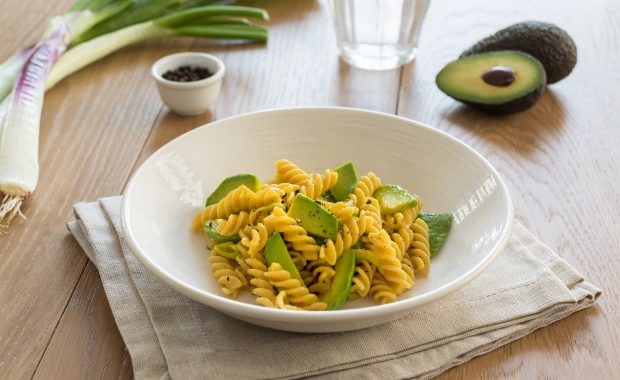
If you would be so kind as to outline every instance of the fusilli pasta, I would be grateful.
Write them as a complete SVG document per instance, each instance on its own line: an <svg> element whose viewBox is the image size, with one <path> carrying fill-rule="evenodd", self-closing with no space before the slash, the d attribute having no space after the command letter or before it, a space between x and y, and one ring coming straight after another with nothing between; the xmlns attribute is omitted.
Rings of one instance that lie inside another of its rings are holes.
<svg viewBox="0 0 620 380"><path fill-rule="evenodd" d="M275 163L276 173L273 180L261 184L256 191L244 185L233 188L219 201L196 213L192 221L192 229L197 232L205 231L209 238L208 249L214 249L208 259L215 281L223 294L235 299L245 288L253 294L258 305L288 310L325 310L329 303L324 299L337 282L337 264L345 251L352 249L359 250L347 253L348 276L352 276L348 298L355 299L370 296L378 303L394 302L399 295L413 286L416 275L426 275L430 269L429 226L418 216L423 203L416 194L417 204L398 212L386 212L395 209L381 204L386 201L377 190L380 186L385 190L380 178L372 172L357 179L355 171L344 189L354 189L348 194L339 195L338 202L329 191L340 182L338 169L325 171L321 174L305 171L289 160L280 160ZM299 215L298 210L290 210L297 198L305 199L306 207L315 208L314 216L323 230L304 222L312 213ZM279 241L280 251L288 252L285 265L269 253L272 237ZM322 223L316 214L320 214L329 221ZM357 255L357 260L354 267L352 261L352 255Z"/></svg>

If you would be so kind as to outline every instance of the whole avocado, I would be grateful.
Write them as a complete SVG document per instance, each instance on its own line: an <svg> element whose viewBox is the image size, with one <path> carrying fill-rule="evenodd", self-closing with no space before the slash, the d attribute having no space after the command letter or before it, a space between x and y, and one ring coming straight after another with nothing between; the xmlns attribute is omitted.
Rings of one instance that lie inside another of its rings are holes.
<svg viewBox="0 0 620 380"><path fill-rule="evenodd" d="M525 52L533 56L541 62L545 69L548 85L557 82L570 74L577 62L577 49L575 43L568 33L554 24L537 21L528 21L515 24L499 31L494 34L483 39L462 53L460 58L479 53L503 50L516 50Z"/></svg>

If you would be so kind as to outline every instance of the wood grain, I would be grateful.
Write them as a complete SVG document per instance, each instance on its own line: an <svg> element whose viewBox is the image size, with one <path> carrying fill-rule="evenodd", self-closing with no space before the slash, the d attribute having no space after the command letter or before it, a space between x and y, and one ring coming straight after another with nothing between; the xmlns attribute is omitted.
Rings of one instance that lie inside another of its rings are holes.
<svg viewBox="0 0 620 380"><path fill-rule="evenodd" d="M492 2L465 2L447 0L432 3L422 34L419 58L415 64L404 69L398 113L434 126L464 141L487 157L507 182L514 200L516 216L531 230L594 283L602 287L604 293L600 303L592 309L583 311L446 373L444 378L585 378L615 378L620 364L618 331L620 310L619 304L620 260L616 258L620 244L620 205L615 198L620 181L620 172L614 167L620 156L615 146L620 139L620 130L612 125L620 118L620 110L612 105L620 92L618 86L607 86L602 83L616 83L620 78L614 62L620 55L618 40L604 38L618 30L618 2L598 1L590 7L583 7L573 1L569 6L565 1L525 2L500 1ZM550 87L539 103L527 112L505 117L489 116L463 106L441 93L434 84L434 77L444 64L457 57L462 50L481 38L507 25L528 19L539 19L553 22L564 28L575 38L579 52L578 65L567 79ZM573 10L559 12L561 8Z"/></svg>
<svg viewBox="0 0 620 380"><path fill-rule="evenodd" d="M150 90L149 74L144 69L158 56L168 54L179 49L179 44L188 47L189 40L154 43L126 50L123 54L114 54L115 65L111 66L96 64L63 82L47 94L43 112L40 150L41 172L37 190L27 203L24 211L29 219L28 223L15 224L8 235L0 238L0 374L9 378L30 378L34 373L83 270L87 260L68 233L64 224L70 217L72 206L76 202L118 193L126 180L161 107L157 94ZM67 8L68 2L59 2L53 7L38 7L34 1L28 6L20 5L0 14L8 23L17 18L29 20L28 15L37 9L47 13L46 18ZM0 53L4 58L19 47L3 33ZM31 33L30 28L39 32L44 22L33 16L32 25L24 25L26 32ZM24 9L24 14L12 13Z"/></svg>
<svg viewBox="0 0 620 380"><path fill-rule="evenodd" d="M122 338L115 325L97 270L92 263L88 263L83 273L83 281L80 281L72 297L42 360L34 377L36 379L90 379L94 378L105 379L129 379L133 377L131 369L131 359L124 345ZM110 346L117 349L109 350ZM70 351L71 356L67 355Z"/></svg>
<svg viewBox="0 0 620 380"><path fill-rule="evenodd" d="M163 107L158 99L152 99L149 110L151 128L144 129L140 126L142 141L129 143L138 148L130 152L139 159L127 160L124 168L117 167L118 187L109 191L107 195L120 193L124 182L135 167L161 146L175 137L213 119L260 109L296 105L339 105L371 108L392 113L396 111L400 71L384 72L368 72L351 68L339 62L329 27L314 31L316 25L329 25L326 9L312 0L296 1L294 6L281 1L273 1L266 5L272 19L270 24L271 39L267 48L260 46L224 46L206 42L188 40L184 43L168 42L166 46L179 50L201 50L217 54L225 61L227 72L224 89L213 114L209 113L190 118L177 116ZM87 268L79 281L36 373L37 378L86 378L104 376L116 376L116 372L126 370L127 356L121 340L105 337L119 335L113 318L91 318L93 310L101 309L101 303L106 301L97 272ZM62 87L75 83L75 91L85 91L83 82L98 78L105 78L113 72L127 69L124 55L116 54L76 74L53 90L58 92L67 91ZM157 43L139 49L151 57L130 57L133 67L138 67L146 77L150 63L164 54ZM102 160L117 160L117 149L107 150L113 143L107 142L96 146L91 152ZM135 83L156 97L152 83L143 83L134 79ZM102 102L112 102L102 98L119 96L112 90L98 93ZM295 49L300 39L312 49ZM94 282L98 287L87 298L87 292ZM102 109L115 110L116 104L102 105ZM119 119L129 111L121 108L118 112ZM70 118L69 114L60 116L56 123L62 123L65 117ZM292 65L291 62L305 62L305 65ZM114 102L129 101L125 97ZM102 173L101 168L93 168L98 173ZM78 142L71 137L69 144Z"/></svg>
<svg viewBox="0 0 620 380"><path fill-rule="evenodd" d="M267 46L217 44L185 39L146 43L123 50L81 71L59 84L46 97L41 135L41 175L39 188L27 204L28 223L16 225L0 242L0 378L131 378L131 365L107 303L97 273L67 233L63 223L70 218L73 203L120 193L133 170L157 148L179 135L209 121L253 110L298 105L337 105L361 107L399 114L425 122L460 138L488 157L507 181L512 192L518 218L594 283L603 287L604 294L598 306L576 314L443 374L443 378L613 378L620 365L620 306L620 261L616 257L620 244L620 206L614 194L620 185L620 173L617 169L620 111L617 106L620 74L615 68L620 52L619 31L620 4L612 0L590 2L540 1L433 0L423 29L418 59L403 70L376 72L353 69L338 60L326 1L298 0L274 0L256 3L269 8L271 37ZM534 18L555 22L569 31L579 46L579 63L574 73L564 81L552 86L537 106L526 113L501 118L487 116L461 106L435 89L434 78L439 69L477 39L513 22ZM171 114L161 103L148 76L149 65L164 54L188 49L215 53L227 63L227 74L222 94L212 113L186 118ZM6 33L0 34L0 60L36 39L49 17L68 8L70 0L47 2L9 0L0 2L0 21Z"/></svg>

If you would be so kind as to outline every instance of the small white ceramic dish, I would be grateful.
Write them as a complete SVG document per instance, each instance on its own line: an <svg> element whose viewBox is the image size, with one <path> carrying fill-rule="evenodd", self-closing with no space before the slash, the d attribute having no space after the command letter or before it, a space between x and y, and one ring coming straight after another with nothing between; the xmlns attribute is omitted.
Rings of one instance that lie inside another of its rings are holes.
<svg viewBox="0 0 620 380"><path fill-rule="evenodd" d="M184 52L165 56L154 63L151 70L151 74L155 81L161 98L168 107L175 112L182 115L195 115L206 112L210 106L214 104L219 95L223 78L225 73L225 67L223 62L215 56L207 53L191 52ZM165 79L162 75L169 70L173 70L186 65L193 67L206 67L213 75L207 78L201 80L190 82L178 82Z"/></svg>
<svg viewBox="0 0 620 380"><path fill-rule="evenodd" d="M242 115L214 122L180 136L157 151L137 170L127 186L122 205L122 219L127 241L138 259L161 281L187 296L247 322L276 329L304 332L323 332L344 331L368 327L398 318L417 306L436 300L474 279L493 259L507 240L513 216L513 209L508 190L496 171L482 156L458 140L438 130L408 119L365 110L321 107L271 110ZM434 256L428 278L417 277L415 287L392 304L378 305L368 299L346 302L344 310L319 312L276 310L255 305L251 294L234 301L221 294L208 266L205 237L190 231L191 217L200 209L206 197L225 177L242 172L256 173L262 181L272 178L274 171L273 163L280 158L289 158L306 170L317 171L335 167L349 160L353 161L359 173L375 172L387 183L398 184L420 195L428 212L452 212L454 216L452 231L441 252Z"/></svg>

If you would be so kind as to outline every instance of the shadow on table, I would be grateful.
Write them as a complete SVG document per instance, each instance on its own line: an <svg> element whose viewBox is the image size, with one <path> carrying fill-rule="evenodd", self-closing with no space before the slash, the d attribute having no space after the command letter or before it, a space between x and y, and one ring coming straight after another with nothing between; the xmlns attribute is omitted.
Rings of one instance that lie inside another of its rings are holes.
<svg viewBox="0 0 620 380"><path fill-rule="evenodd" d="M446 117L452 123L460 126L505 150L510 150L522 155L528 155L536 152L541 144L544 144L545 140L555 137L561 132L565 125L566 112L561 102L552 90L548 90L533 108L523 112L510 115L491 115L463 105L447 113Z"/></svg>

